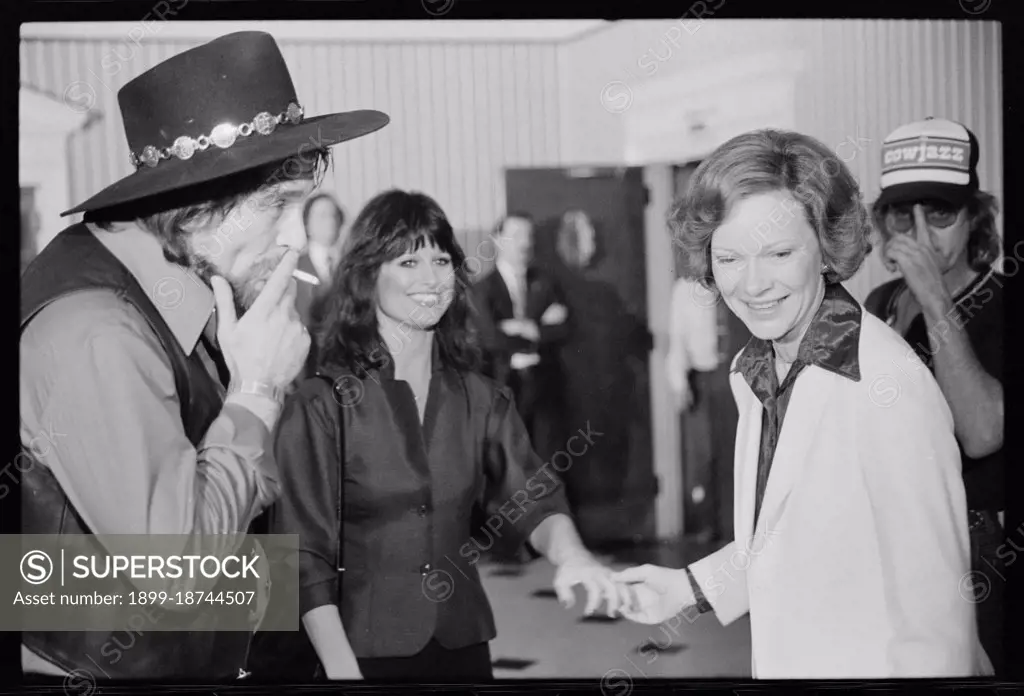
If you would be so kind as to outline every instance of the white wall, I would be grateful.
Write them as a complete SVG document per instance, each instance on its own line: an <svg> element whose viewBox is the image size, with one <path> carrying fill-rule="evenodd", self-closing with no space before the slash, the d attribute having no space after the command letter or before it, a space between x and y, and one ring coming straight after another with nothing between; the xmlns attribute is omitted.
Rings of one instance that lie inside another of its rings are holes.
<svg viewBox="0 0 1024 696"><path fill-rule="evenodd" d="M71 207L67 152L69 135L83 125L85 116L64 108L62 102L52 97L21 87L19 95L19 184L23 187L36 187L35 204L39 225L35 247L37 253L64 227L58 217L60 212Z"/></svg>
<svg viewBox="0 0 1024 696"><path fill-rule="evenodd" d="M622 21L562 45L558 54L563 102L561 135L563 156L569 161L622 161L626 150L623 113L628 110L630 91L651 79L700 65L712 65L717 61L782 46L792 47L793 24L770 20L697 21L690 17L670 20Z"/></svg>

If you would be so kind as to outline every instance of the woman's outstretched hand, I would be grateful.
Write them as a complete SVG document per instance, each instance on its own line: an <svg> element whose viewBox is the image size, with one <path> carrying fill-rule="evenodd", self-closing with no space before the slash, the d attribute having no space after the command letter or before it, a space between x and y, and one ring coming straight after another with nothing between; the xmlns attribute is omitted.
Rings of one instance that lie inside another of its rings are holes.
<svg viewBox="0 0 1024 696"><path fill-rule="evenodd" d="M630 601L620 607L620 612L628 619L637 623L652 624L660 623L679 613L686 607L696 603L686 572L682 569L672 569L646 564L611 574L611 580L617 584L625 585L630 595Z"/></svg>
<svg viewBox="0 0 1024 696"><path fill-rule="evenodd" d="M565 608L571 608L575 603L573 588L577 584L585 586L587 601L584 612L587 616L594 614L604 601L607 614L610 618L623 610L624 604L630 600L628 589L624 584L611 582L613 571L599 562L588 554L581 554L566 561L557 567L553 585L559 600Z"/></svg>

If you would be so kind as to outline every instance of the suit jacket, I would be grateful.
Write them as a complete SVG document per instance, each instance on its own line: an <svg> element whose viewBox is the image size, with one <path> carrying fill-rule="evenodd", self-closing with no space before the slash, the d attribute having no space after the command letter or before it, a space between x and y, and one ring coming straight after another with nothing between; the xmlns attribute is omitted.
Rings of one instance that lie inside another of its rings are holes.
<svg viewBox="0 0 1024 696"><path fill-rule="evenodd" d="M504 386L508 384L511 371L510 360L513 354L519 352L537 352L541 360L534 370L540 382L557 384L559 363L556 346L566 338L571 330L571 314L562 324L545 326L540 321L543 314L553 304L558 303L568 307L561 289L555 279L535 268L527 271L527 296L526 317L537 323L539 331L539 341L533 342L519 336L508 336L500 331L501 321L514 318L514 309L510 293L500 273L495 268L473 287L472 299L474 308L473 315L484 351L484 372Z"/></svg>
<svg viewBox="0 0 1024 696"><path fill-rule="evenodd" d="M729 375L739 414L735 454L734 511L735 541L689 567L721 623L726 626L749 611L752 636L752 671L755 678L869 678L960 677L991 673L991 667L977 639L972 591L966 502L951 413L932 375L898 335L862 308L858 346L859 381L810 364L796 379L764 497L756 531L752 526L763 407L740 373Z"/></svg>

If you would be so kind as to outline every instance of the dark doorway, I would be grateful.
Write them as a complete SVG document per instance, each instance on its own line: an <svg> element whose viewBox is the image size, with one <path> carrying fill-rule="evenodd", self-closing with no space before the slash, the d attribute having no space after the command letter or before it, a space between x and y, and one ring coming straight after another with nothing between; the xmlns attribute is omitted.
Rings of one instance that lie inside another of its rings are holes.
<svg viewBox="0 0 1024 696"><path fill-rule="evenodd" d="M507 209L527 211L536 219L535 263L556 277L564 289L573 323L573 333L560 350L565 403L565 440L589 429L594 434L585 454L574 457L571 467L563 473L580 530L589 546L652 540L655 534L654 508L657 486L653 472L649 384L649 359L651 343L647 319L644 215L647 197L640 168L579 168L575 169L512 169L506 171ZM595 254L583 267L570 267L557 253L557 236L565 213L583 211L595 233ZM579 451L583 443L578 437L571 445Z"/></svg>

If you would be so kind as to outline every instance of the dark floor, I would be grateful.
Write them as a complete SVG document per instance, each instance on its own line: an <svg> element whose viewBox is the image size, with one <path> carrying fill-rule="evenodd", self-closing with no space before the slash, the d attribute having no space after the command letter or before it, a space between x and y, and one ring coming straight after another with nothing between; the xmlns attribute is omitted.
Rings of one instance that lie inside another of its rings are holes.
<svg viewBox="0 0 1024 696"><path fill-rule="evenodd" d="M609 683L649 677L750 677L750 647L749 624L745 617L724 628L713 615L700 616L692 624L683 619L680 625L639 625L623 619L582 618L585 596L577 588L577 604L567 611L558 604L551 587L555 569L544 559L521 564L482 561L481 573L494 610L498 635L491 645L496 678L605 678ZM673 543L593 549L600 559L616 570L646 563L678 568L722 546L690 540Z"/></svg>

